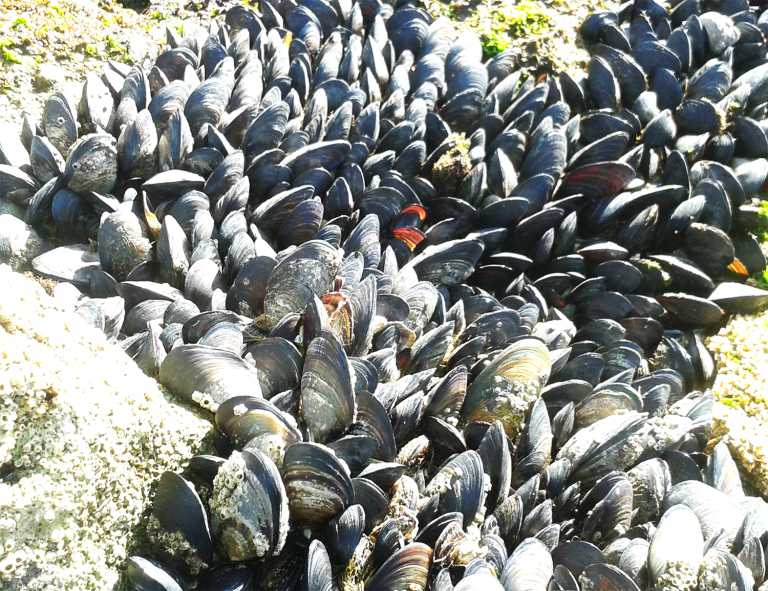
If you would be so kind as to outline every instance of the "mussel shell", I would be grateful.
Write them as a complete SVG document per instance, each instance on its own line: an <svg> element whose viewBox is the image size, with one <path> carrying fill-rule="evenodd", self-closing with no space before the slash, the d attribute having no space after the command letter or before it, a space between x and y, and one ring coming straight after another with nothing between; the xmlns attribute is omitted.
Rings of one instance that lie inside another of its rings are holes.
<svg viewBox="0 0 768 591"><path fill-rule="evenodd" d="M127 573L127 578L131 585L138 590L143 591L162 589L165 591L186 591L187 587L181 576L169 567L157 561L137 556L133 556L126 559Z"/></svg>
<svg viewBox="0 0 768 591"><path fill-rule="evenodd" d="M250 355L257 370L263 394L267 399L279 393L296 388L300 384L303 361L299 352L292 343L282 338L268 337L247 348L246 356Z"/></svg>
<svg viewBox="0 0 768 591"><path fill-rule="evenodd" d="M462 409L462 418L471 421L483 420L491 421L500 419L508 436L515 437L521 427L524 414L540 394L541 389L549 377L551 366L547 349L540 341L532 339L523 339L509 346L490 363L474 380L468 390Z"/></svg>
<svg viewBox="0 0 768 591"><path fill-rule="evenodd" d="M282 476L288 498L291 519L297 524L310 528L320 527L351 505L354 498L354 491L347 466L337 458L331 450L319 444L311 443L296 443L287 448L283 461Z"/></svg>
<svg viewBox="0 0 768 591"><path fill-rule="evenodd" d="M288 509L286 493L277 468L268 456L255 449L249 449L240 454L235 452L215 477L211 501L212 526L230 560L239 561L279 554L285 544L288 531Z"/></svg>
<svg viewBox="0 0 768 591"><path fill-rule="evenodd" d="M395 552L376 572L367 583L366 588L379 589L383 591L393 591L404 588L411 588L415 590L424 591L427 587L427 578L432 556L432 550L424 544L414 542Z"/></svg>
<svg viewBox="0 0 768 591"><path fill-rule="evenodd" d="M272 326L287 313L303 311L314 296L325 293L341 262L340 254L327 243L322 241L312 241L302 244L276 265L269 277L264 303L267 322Z"/></svg>
<svg viewBox="0 0 768 591"><path fill-rule="evenodd" d="M174 472L164 472L159 481L153 504L153 511L150 519L149 532L150 540L159 556L184 573L194 575L211 566L213 561L213 550L206 512L201 501L192 484ZM173 544L182 544L184 550L178 554ZM175 536L181 540L172 540Z"/></svg>
<svg viewBox="0 0 768 591"><path fill-rule="evenodd" d="M334 439L347 430L354 421L356 412L351 371L343 347L331 332L323 332L321 336L314 338L309 345L304 363L301 384L301 417L312 433L316 441L323 443Z"/></svg>
<svg viewBox="0 0 768 591"><path fill-rule="evenodd" d="M279 467L285 450L288 446L303 440L292 416L282 412L267 400L250 396L237 396L223 402L216 410L216 424L221 431L228 436L233 445L238 448L258 449L266 455Z"/></svg>
<svg viewBox="0 0 768 591"><path fill-rule="evenodd" d="M245 394L253 396L261 396L260 387L255 370L241 358L233 353L196 344L178 346L168 354L161 367L159 377L160 381L169 391L187 401L197 403L215 410L219 404L230 398Z"/></svg>
<svg viewBox="0 0 768 591"><path fill-rule="evenodd" d="M508 559L500 578L504 588L510 591L537 590L545 591L547 584L553 573L553 559L546 547L538 540L532 538L524 541L519 545Z"/></svg>

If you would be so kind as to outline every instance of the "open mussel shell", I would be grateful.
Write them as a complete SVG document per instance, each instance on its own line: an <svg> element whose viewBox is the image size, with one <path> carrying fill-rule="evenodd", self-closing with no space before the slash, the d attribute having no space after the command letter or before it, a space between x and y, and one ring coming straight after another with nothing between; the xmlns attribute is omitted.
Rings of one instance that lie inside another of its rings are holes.
<svg viewBox="0 0 768 591"><path fill-rule="evenodd" d="M148 536L156 554L182 574L196 576L203 569L209 568L213 562L213 547L206 513L202 503L192 484L174 472L164 472L160 479L153 503L153 509L148 526Z"/></svg>
<svg viewBox="0 0 768 591"><path fill-rule="evenodd" d="M230 560L239 561L279 554L285 544L288 531L288 503L285 489L277 467L266 455L256 449L247 449L241 454L235 451L221 468L215 479L210 502L213 528Z"/></svg>
<svg viewBox="0 0 768 591"><path fill-rule="evenodd" d="M493 421L497 419L501 421L508 436L515 437L520 430L526 413L540 393L543 386L549 378L551 366L548 351L542 342L534 339L523 339L509 346L503 351L474 379L468 389L461 412L462 418L468 421Z"/></svg>
<svg viewBox="0 0 768 591"><path fill-rule="evenodd" d="M321 527L352 504L354 497L354 491L348 468L328 447L314 443L295 443L287 448L283 459L282 476L288 498L291 520L297 525L312 528Z"/></svg>

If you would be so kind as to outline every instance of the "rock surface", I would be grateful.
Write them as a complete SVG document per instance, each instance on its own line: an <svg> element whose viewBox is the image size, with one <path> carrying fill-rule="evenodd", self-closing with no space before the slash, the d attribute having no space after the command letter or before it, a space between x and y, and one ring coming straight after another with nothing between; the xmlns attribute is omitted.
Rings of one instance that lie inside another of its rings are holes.
<svg viewBox="0 0 768 591"><path fill-rule="evenodd" d="M141 541L132 535L142 520L159 477L164 470L178 470L191 455L205 452L210 423L172 402L127 356L98 332L46 294L40 285L2 265L0 269L0 586L3 590L30 589L112 589L120 577L120 566Z"/></svg>
<svg viewBox="0 0 768 591"><path fill-rule="evenodd" d="M768 423L768 310L756 315L735 315L718 334L709 338L706 344L716 361L718 374L712 388L717 400L722 403L716 405L713 437L726 443L732 456L742 472L742 479L764 497L768 497L768 433L765 428Z"/></svg>

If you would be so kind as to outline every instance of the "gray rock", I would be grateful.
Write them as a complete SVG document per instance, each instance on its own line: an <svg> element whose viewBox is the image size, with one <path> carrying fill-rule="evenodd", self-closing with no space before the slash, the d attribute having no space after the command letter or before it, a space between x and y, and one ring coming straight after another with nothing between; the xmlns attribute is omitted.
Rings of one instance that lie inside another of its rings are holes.
<svg viewBox="0 0 768 591"><path fill-rule="evenodd" d="M208 421L172 403L129 357L75 313L62 311L60 302L46 295L38 284L0 264L0 374L3 378L0 400L4 421L0 446L0 464L15 476L0 485L0 588L9 591L32 588L104 591L120 588L121 566L129 553L147 553L138 534L146 530L146 513L151 504L150 494L160 472L179 471L191 455L212 452L204 441L211 427Z"/></svg>

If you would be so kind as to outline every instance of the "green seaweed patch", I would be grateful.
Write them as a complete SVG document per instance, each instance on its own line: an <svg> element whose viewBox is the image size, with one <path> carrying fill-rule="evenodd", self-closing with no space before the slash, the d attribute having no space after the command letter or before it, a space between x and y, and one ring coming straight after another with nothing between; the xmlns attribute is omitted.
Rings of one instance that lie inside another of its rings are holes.
<svg viewBox="0 0 768 591"><path fill-rule="evenodd" d="M538 34L544 31L550 23L550 16L544 13L537 3L526 0L522 0L517 4L506 14L502 16L508 27L510 34L515 37L519 37L534 34Z"/></svg>
<svg viewBox="0 0 768 591"><path fill-rule="evenodd" d="M746 402L743 397L737 394L730 394L727 396L723 396L719 398L719 402L730 408L735 409L740 409L746 407Z"/></svg>
<svg viewBox="0 0 768 591"><path fill-rule="evenodd" d="M469 23L470 27L482 30L481 39L485 57L490 58L505 50L511 43L513 38L537 36L546 31L550 23L551 18L536 2L529 0L522 0L515 5L504 5L503 9L491 9L486 12L480 9L477 15L477 23Z"/></svg>
<svg viewBox="0 0 768 591"><path fill-rule="evenodd" d="M768 201L762 200L757 204L759 223L758 227L753 230L755 236L761 243L768 242Z"/></svg>
<svg viewBox="0 0 768 591"><path fill-rule="evenodd" d="M757 282L757 286L762 289L768 290L768 269L762 273L758 273L755 278Z"/></svg>
<svg viewBox="0 0 768 591"><path fill-rule="evenodd" d="M484 55L488 58L495 56L505 50L510 44L510 40L502 33L493 32L481 35L481 39Z"/></svg>
<svg viewBox="0 0 768 591"><path fill-rule="evenodd" d="M750 405L757 404L765 404L766 402L765 398L759 394L749 393L737 390L731 390L728 392L718 396L718 401L728 407L735 409L741 409L746 411Z"/></svg>
<svg viewBox="0 0 768 591"><path fill-rule="evenodd" d="M17 53L11 49L16 45L11 39L6 38L4 39L0 39L0 53L5 64L21 63L21 59Z"/></svg>

